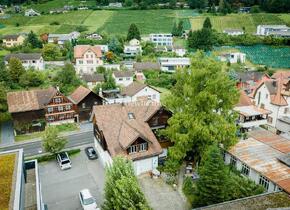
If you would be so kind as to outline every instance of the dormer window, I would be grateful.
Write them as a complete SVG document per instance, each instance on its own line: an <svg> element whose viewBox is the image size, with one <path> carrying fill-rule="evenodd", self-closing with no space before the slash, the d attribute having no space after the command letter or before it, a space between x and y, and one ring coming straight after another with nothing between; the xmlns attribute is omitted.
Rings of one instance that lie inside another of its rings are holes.
<svg viewBox="0 0 290 210"><path fill-rule="evenodd" d="M144 142L144 143L132 145L128 148L128 153L130 154L139 152L143 152L148 150L148 142Z"/></svg>
<svg viewBox="0 0 290 210"><path fill-rule="evenodd" d="M134 113L130 112L128 114L128 118L131 119L135 119L135 117Z"/></svg>

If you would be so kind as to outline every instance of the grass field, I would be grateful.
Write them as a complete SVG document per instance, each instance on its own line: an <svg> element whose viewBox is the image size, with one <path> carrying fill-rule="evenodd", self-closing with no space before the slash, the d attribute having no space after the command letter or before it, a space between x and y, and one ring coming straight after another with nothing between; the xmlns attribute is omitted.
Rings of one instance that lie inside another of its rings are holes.
<svg viewBox="0 0 290 210"><path fill-rule="evenodd" d="M259 13L257 14L232 14L225 16L209 16L213 26L213 28L220 32L221 32L225 29L229 28L234 29L242 29L244 26L247 33L252 33L256 32L256 29L257 25L264 24L290 24L290 14L279 14ZM200 16L189 19L191 20L191 25L193 30L197 30L201 28L203 23L203 22L207 16L203 15L204 16Z"/></svg>

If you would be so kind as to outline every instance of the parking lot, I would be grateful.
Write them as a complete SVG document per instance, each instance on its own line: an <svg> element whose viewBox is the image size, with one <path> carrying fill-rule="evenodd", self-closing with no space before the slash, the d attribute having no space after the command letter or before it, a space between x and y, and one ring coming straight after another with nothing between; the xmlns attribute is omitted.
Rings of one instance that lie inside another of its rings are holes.
<svg viewBox="0 0 290 210"><path fill-rule="evenodd" d="M83 149L80 153L74 156L70 157L72 164L72 168L67 170L62 171L58 165L56 161L52 161L44 163L41 163L39 167L40 179L42 187L42 192L44 203L47 204L49 210L77 210L82 209L80 204L78 195L79 191L85 188L88 188L96 199L98 206L102 204L104 198L104 194L103 190L105 181L104 170L99 160L89 160L86 155Z"/></svg>

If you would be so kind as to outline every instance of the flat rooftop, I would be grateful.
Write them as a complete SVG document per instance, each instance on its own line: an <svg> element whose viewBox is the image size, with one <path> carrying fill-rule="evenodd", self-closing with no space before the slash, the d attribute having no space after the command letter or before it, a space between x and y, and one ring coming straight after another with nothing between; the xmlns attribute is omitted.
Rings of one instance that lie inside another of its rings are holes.
<svg viewBox="0 0 290 210"><path fill-rule="evenodd" d="M282 137L272 133L266 130L256 130L249 132L249 138L245 140L240 140L236 145L231 148L228 152L246 164L250 167L281 187L287 192L290 193L290 167L285 164L277 159L286 155L290 152L290 141Z"/></svg>
<svg viewBox="0 0 290 210"><path fill-rule="evenodd" d="M15 153L0 154L0 172L1 170L0 177L0 209L12 209L13 207L13 202L14 198L12 197L13 193L15 190L15 182L16 180L14 171L16 170L18 152L13 152Z"/></svg>
<svg viewBox="0 0 290 210"><path fill-rule="evenodd" d="M251 106L242 106L234 107L234 110L247 117L251 116L255 116L267 114L270 114L271 112L267 110L259 108L253 105L249 105Z"/></svg>

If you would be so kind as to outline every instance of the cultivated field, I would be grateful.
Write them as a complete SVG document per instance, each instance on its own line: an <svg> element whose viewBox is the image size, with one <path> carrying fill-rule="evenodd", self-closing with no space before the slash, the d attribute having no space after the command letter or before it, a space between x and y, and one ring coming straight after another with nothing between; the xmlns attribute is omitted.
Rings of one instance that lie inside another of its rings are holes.
<svg viewBox="0 0 290 210"><path fill-rule="evenodd" d="M220 32L221 32L225 29L229 28L234 29L242 29L244 26L247 33L252 33L256 32L256 26L262 24L290 24L290 14L279 14L259 13L257 14L232 14L225 16L209 16L213 25L214 29L215 29ZM203 22L207 16L206 15L202 15L202 16L195 17L190 19L191 21L191 25L193 30L197 30L201 28L203 23Z"/></svg>

